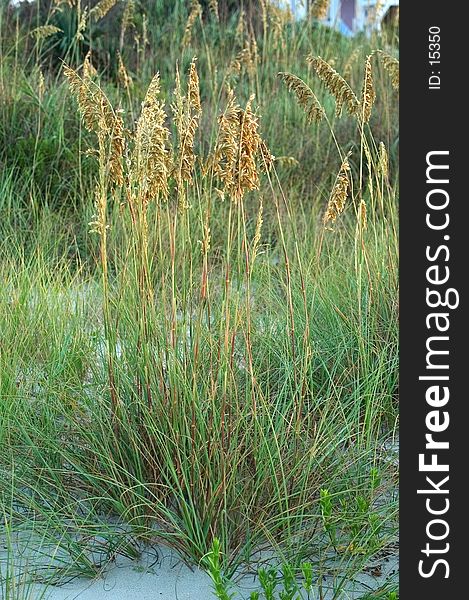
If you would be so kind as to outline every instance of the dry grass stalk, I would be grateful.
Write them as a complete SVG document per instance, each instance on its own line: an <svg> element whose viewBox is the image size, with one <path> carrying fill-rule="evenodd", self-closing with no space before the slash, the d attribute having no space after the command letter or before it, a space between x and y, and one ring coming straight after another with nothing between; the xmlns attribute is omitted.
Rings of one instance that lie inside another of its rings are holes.
<svg viewBox="0 0 469 600"><path fill-rule="evenodd" d="M192 36L192 32L194 25L196 21L202 14L202 8L198 0L192 0L191 5L191 9L187 20L183 37L182 43L183 49L190 45Z"/></svg>
<svg viewBox="0 0 469 600"><path fill-rule="evenodd" d="M123 183L122 160L125 145L123 120L119 112L114 111L109 101L98 85L93 83L89 75L85 72L82 79L73 69L64 66L64 74L68 80L70 87L76 98L87 130L97 133L99 143L104 143L107 138L110 142L109 173L112 179L119 185Z"/></svg>
<svg viewBox="0 0 469 600"><path fill-rule="evenodd" d="M88 7L85 7L81 14L80 19L77 26L77 30L75 34L75 38L79 41L83 41L84 39L83 32L86 30L88 21Z"/></svg>
<svg viewBox="0 0 469 600"><path fill-rule="evenodd" d="M124 9L121 22L120 33L120 40L119 45L121 52L125 44L124 43L125 35L128 29L134 25L135 4L133 0L127 0Z"/></svg>
<svg viewBox="0 0 469 600"><path fill-rule="evenodd" d="M286 46L286 42L283 33L285 25L291 17L291 13L289 13L284 9L269 2L267 6L269 19L269 29L272 33L272 36L275 48L285 50Z"/></svg>
<svg viewBox="0 0 469 600"><path fill-rule="evenodd" d="M263 200L261 196L258 212L257 214L255 231L252 246L250 264L250 268L251 274L257 255L258 257L261 238L262 233L263 217Z"/></svg>
<svg viewBox="0 0 469 600"><path fill-rule="evenodd" d="M188 94L189 98L190 108L200 117L202 112L200 96L200 90L199 79L196 64L196 58L194 57L191 62L189 70Z"/></svg>
<svg viewBox="0 0 469 600"><path fill-rule="evenodd" d="M238 21L235 32L235 40L238 45L241 46L243 45L246 30L245 13L244 9L241 9L239 15Z"/></svg>
<svg viewBox="0 0 469 600"><path fill-rule="evenodd" d="M368 55L366 59L362 92L361 111L361 115L364 123L368 123L370 119L374 103L376 99L376 94L374 88L372 69L372 55Z"/></svg>
<svg viewBox="0 0 469 600"><path fill-rule="evenodd" d="M211 244L211 231L209 225L206 223L204 223L204 234L203 239L199 242L201 246L201 251L203 255L203 256L207 256L210 250Z"/></svg>
<svg viewBox="0 0 469 600"><path fill-rule="evenodd" d="M374 5L369 7L367 17L367 26L370 27L378 23L383 6L384 3L383 0L377 0Z"/></svg>
<svg viewBox="0 0 469 600"><path fill-rule="evenodd" d="M94 198L95 213L93 216L93 220L88 224L90 228L90 233L95 233L102 237L108 227L106 224L106 213L107 207L106 194L102 192L102 191L99 185L96 185L95 190L95 200Z"/></svg>
<svg viewBox="0 0 469 600"><path fill-rule="evenodd" d="M360 231L365 231L367 227L367 209L365 201L361 199L359 210L359 223Z"/></svg>
<svg viewBox="0 0 469 600"><path fill-rule="evenodd" d="M38 81L38 96L41 102L42 102L43 98L44 98L45 90L46 89L44 76L42 70L39 70Z"/></svg>
<svg viewBox="0 0 469 600"><path fill-rule="evenodd" d="M362 50L362 46L357 46L352 52L349 56L344 66L344 78L348 79L352 76L353 68L359 57Z"/></svg>
<svg viewBox="0 0 469 600"><path fill-rule="evenodd" d="M335 97L336 103L336 112L337 116L341 115L344 105L350 115L359 115L360 103L352 89L342 76L327 62L319 56L315 57L310 54L307 59L320 79L329 91Z"/></svg>
<svg viewBox="0 0 469 600"><path fill-rule="evenodd" d="M363 151L365 155L369 175L367 183L369 188L370 198L374 198L374 183L373 185L375 171L373 158L368 144L364 142L363 147Z"/></svg>
<svg viewBox="0 0 469 600"><path fill-rule="evenodd" d="M45 39L63 31L62 29L53 25L46 25L35 28L29 34L39 41Z"/></svg>
<svg viewBox="0 0 469 600"><path fill-rule="evenodd" d="M298 102L305 112L309 123L321 121L325 114L323 108L309 86L300 78L288 72L280 72L278 74L286 84L289 90L294 92Z"/></svg>
<svg viewBox="0 0 469 600"><path fill-rule="evenodd" d="M133 85L133 81L126 68L124 63L120 52L118 52L118 70L117 74L119 83L129 92Z"/></svg>
<svg viewBox="0 0 469 600"><path fill-rule="evenodd" d="M258 117L252 112L252 103L255 96L251 96L244 110L237 103L231 88L228 93L228 104L224 113L219 119L219 134L215 150L210 160L210 164L216 174L224 184L224 192L236 203L240 202L247 191L259 189L259 183L258 160L261 159L265 168L270 168L273 158L258 131L259 124Z"/></svg>
<svg viewBox="0 0 469 600"><path fill-rule="evenodd" d="M322 20L326 18L329 10L330 0L313 0L310 9L310 17L317 20Z"/></svg>
<svg viewBox="0 0 469 600"><path fill-rule="evenodd" d="M121 28L125 31L134 24L135 4L134 0L127 0L123 12L121 24Z"/></svg>
<svg viewBox="0 0 469 600"><path fill-rule="evenodd" d="M348 154L342 163L329 199L325 214L323 220L324 227L327 229L332 230L330 224L334 224L337 219L343 212L348 194L350 183L349 179L350 167L348 160L349 156Z"/></svg>
<svg viewBox="0 0 469 600"><path fill-rule="evenodd" d="M383 66L388 73L390 77L393 88L397 90L399 89L399 60L383 51L379 50L378 53L381 59Z"/></svg>

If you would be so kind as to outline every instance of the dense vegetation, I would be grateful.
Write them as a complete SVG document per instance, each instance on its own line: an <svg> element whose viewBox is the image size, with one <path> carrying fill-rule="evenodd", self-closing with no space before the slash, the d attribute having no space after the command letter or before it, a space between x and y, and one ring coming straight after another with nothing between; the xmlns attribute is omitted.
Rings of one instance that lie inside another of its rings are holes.
<svg viewBox="0 0 469 600"><path fill-rule="evenodd" d="M393 552L396 542L396 463L389 448L397 429L398 357L397 116L398 72L396 30L346 38L312 18L296 22L272 3L205 3L58 0L13 6L3 0L0 10L0 527L9 552L0 567L4 598L27 598L30 577L58 584L76 575L93 576L117 554L136 556L145 544L164 543L178 550L185 559L210 569L223 599L223 581L262 550L272 551L294 573L312 574L311 588L322 593L324 573L331 575L337 599L355 575L377 557ZM383 587L383 598L394 598L395 580ZM29 547L27 566L17 564L23 547ZM46 570L42 556L54 557Z"/></svg>

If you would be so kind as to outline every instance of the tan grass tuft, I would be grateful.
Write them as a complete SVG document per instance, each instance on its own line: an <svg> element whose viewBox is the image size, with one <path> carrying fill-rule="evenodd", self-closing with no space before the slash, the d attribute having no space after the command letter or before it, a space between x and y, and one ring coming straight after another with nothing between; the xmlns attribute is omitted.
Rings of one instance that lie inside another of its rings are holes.
<svg viewBox="0 0 469 600"><path fill-rule="evenodd" d="M352 89L342 76L327 62L319 56L308 55L307 59L315 71L317 75L329 91L335 97L336 103L336 112L337 116L341 115L343 106L345 106L350 115L359 115L360 103Z"/></svg>
<svg viewBox="0 0 469 600"><path fill-rule="evenodd" d="M330 224L334 224L337 219L343 212L348 194L350 182L349 181L350 166L348 161L349 155L347 155L342 163L329 199L325 214L323 220L324 227L328 229L332 230Z"/></svg>
<svg viewBox="0 0 469 600"><path fill-rule="evenodd" d="M321 121L325 114L323 108L309 86L300 78L290 73L285 72L281 72L277 75L282 78L289 90L294 92L297 98L298 103L304 110L310 123Z"/></svg>

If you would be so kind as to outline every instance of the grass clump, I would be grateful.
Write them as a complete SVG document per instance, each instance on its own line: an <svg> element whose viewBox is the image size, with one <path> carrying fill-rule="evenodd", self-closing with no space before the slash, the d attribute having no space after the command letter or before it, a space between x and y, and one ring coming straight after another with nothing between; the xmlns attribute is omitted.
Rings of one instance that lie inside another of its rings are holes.
<svg viewBox="0 0 469 600"><path fill-rule="evenodd" d="M212 2L207 15L196 2L187 7L177 2L171 31L158 24L159 53L143 37L143 19L121 29L118 73L98 59L100 46L49 68L39 48L10 33L11 15L1 14L8 47L0 61L0 93L4 95L0 135L13 141L1 152L0 199L0 274L5 284L0 291L0 429L1 507L6 516L3 532L34 530L52 561L44 571L37 555L28 569L32 578L60 583L77 574L94 575L118 554L136 558L144 544L164 543L209 571L218 598L233 597L232 582L241 569L255 569L260 587L251 597L307 598L331 585L337 598L370 562L393 551L396 539L396 466L388 448L397 427L397 208L396 127L389 73L396 73L392 47L377 53L379 38L347 40L312 21L296 23L266 3L257 22L241 12L229 19ZM33 125L32 167L26 170L21 147L21 114ZM111 19L114 2L95 6L94 19ZM54 172L40 159L43 144L53 144ZM36 81L39 68L43 78L32 103L22 86ZM121 41L133 27L137 46L127 52ZM150 22L161 8L157 2L144 16ZM323 57L312 54L311 35ZM4 84L9 73L16 74L11 87Z"/></svg>

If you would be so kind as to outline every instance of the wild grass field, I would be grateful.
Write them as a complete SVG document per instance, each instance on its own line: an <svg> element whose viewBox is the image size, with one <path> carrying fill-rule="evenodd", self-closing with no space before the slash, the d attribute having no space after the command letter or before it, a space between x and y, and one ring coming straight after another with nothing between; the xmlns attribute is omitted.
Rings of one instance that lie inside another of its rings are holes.
<svg viewBox="0 0 469 600"><path fill-rule="evenodd" d="M397 554L398 296L398 31L392 27L349 38L318 22L326 2L313 2L310 18L297 21L273 2L58 0L16 3L0 2L0 421L0 596L8 600L38 599L33 582L45 582L44 593L76 577L95 578L121 555L137 560L144 547L169 546L188 564L202 566L213 579L214 597L229 599L240 572L257 572L260 592L251 592L251 599L351 599L350 585L363 572L379 574L386 559ZM395 575L359 597L397 599Z"/></svg>

